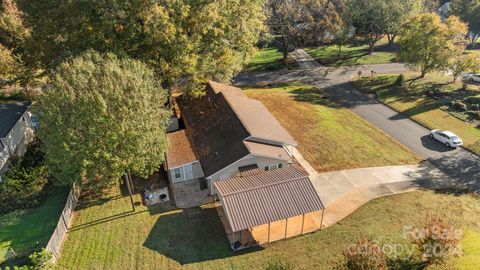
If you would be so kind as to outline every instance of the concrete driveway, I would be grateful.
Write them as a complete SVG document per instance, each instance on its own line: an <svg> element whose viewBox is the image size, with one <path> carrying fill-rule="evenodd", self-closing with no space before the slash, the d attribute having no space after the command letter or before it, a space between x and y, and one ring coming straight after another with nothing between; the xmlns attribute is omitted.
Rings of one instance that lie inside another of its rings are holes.
<svg viewBox="0 0 480 270"><path fill-rule="evenodd" d="M428 163L423 163L419 165L403 166L393 166L364 168L340 171L311 175L310 178L316 190L326 207L324 219L325 226L329 226L339 221L350 214L364 204L375 198L418 190L431 189L437 189L454 188L446 175Z"/></svg>

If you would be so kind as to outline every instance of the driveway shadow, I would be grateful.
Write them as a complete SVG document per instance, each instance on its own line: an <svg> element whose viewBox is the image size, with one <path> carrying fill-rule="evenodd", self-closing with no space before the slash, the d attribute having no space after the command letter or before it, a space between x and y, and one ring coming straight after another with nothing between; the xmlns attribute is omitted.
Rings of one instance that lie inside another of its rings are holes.
<svg viewBox="0 0 480 270"><path fill-rule="evenodd" d="M421 138L422 145L426 148L430 150L443 153L448 152L452 152L456 150L455 148L448 147L436 140L429 137L431 136L428 135L426 135Z"/></svg>

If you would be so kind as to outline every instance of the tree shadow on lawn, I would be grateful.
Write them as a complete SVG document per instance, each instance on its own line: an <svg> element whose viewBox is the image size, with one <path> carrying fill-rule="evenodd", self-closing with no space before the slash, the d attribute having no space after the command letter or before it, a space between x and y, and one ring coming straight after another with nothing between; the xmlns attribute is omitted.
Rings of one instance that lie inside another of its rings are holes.
<svg viewBox="0 0 480 270"><path fill-rule="evenodd" d="M328 95L325 91L321 89L312 88L305 87L307 88L298 89L288 92L292 95L294 100L299 102L303 102L310 103L314 105L319 105L326 106L334 108L341 108L341 106L337 104L330 101Z"/></svg>
<svg viewBox="0 0 480 270"><path fill-rule="evenodd" d="M370 56L370 49L368 48L353 50L343 51L339 54L336 52L329 52L328 47L324 47L318 50L323 51L324 55L316 58L315 60L321 64L327 66L332 66L336 67L348 65L360 65L359 61L361 58ZM386 44L375 46L373 54L383 52L388 52L393 53L397 51L395 47ZM347 48L354 48L360 46L358 44L344 46ZM391 61L397 61L396 57ZM333 54L329 57L328 56L329 54ZM364 43L360 45L365 45Z"/></svg>
<svg viewBox="0 0 480 270"><path fill-rule="evenodd" d="M195 207L168 215L160 216L150 232L144 244L144 246L163 255L177 262L181 265L225 258L240 255L255 251L262 248L250 249L240 252L233 252L229 246L226 234L215 207Z"/></svg>

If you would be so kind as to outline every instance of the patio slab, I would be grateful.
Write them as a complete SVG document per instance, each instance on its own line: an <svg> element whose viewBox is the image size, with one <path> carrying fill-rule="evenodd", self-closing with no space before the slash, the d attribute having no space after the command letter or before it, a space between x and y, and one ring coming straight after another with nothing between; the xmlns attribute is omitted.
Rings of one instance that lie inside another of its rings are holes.
<svg viewBox="0 0 480 270"><path fill-rule="evenodd" d="M173 196L176 206L180 208L190 208L214 202L214 197L209 195L209 189L201 190L200 187L200 183L199 179L195 179L197 180L193 180L180 183L176 183L172 185Z"/></svg>

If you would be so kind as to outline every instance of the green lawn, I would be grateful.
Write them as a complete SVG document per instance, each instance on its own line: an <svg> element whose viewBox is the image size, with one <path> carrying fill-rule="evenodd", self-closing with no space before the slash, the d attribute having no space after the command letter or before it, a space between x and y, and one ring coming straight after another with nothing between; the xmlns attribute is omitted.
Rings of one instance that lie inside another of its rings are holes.
<svg viewBox="0 0 480 270"><path fill-rule="evenodd" d="M58 222L60 215L65 205L66 199L68 195L68 189L62 188L55 188L52 192L39 207L31 209L15 211L0 217L0 262L3 261L8 249L11 248L19 255L27 255L36 250L45 246L50 238Z"/></svg>
<svg viewBox="0 0 480 270"><path fill-rule="evenodd" d="M58 264L58 269L250 269L264 269L270 261L288 262L297 269L331 269L340 259L341 250L361 237L371 236L382 244L400 244L407 248L411 248L410 241L403 239L402 230L403 226L421 227L427 214L446 208L463 220L463 229L469 232L461 244L465 247L465 255L454 263L467 269L474 269L480 263L477 252L479 248L478 235L480 231L480 200L469 195L439 193L424 191L381 198L368 203L338 224L314 233L269 244L257 249L235 253L229 249L223 228L213 205L183 210L175 210L167 205L154 208L138 207L136 213L131 212L130 199L115 193L110 199L98 204L80 206L74 226L68 236L63 248L63 252ZM141 199L136 195L136 202Z"/></svg>
<svg viewBox="0 0 480 270"><path fill-rule="evenodd" d="M256 52L255 56L247 63L243 71L246 72L267 71L271 71L283 69L287 68L283 61L283 54L279 49L274 47L269 47L271 48L266 48L260 49ZM289 63L288 68L294 68L298 66L297 62L293 58L289 57Z"/></svg>
<svg viewBox="0 0 480 270"><path fill-rule="evenodd" d="M380 40L374 48L374 53L369 55L369 49L368 45L357 44L353 44L342 46L342 51L340 56L338 46L333 45L305 48L305 51L323 65L328 66L343 66L369 64L380 64L398 62L395 54L396 50L388 45L385 39Z"/></svg>
<svg viewBox="0 0 480 270"><path fill-rule="evenodd" d="M418 163L417 157L405 147L398 143L393 139L350 111L322 98L322 93L311 86L297 85L293 84L281 86L275 88L247 89L246 92L249 97L260 100L272 113L297 141L299 150L303 155L317 171L329 171L364 167L409 164Z"/></svg>
<svg viewBox="0 0 480 270"><path fill-rule="evenodd" d="M396 75L388 75L365 78L358 80L354 83L359 89L365 92L372 92L376 94L378 99L392 108L421 123L431 129L443 129L450 130L459 135L465 141L465 146L476 153L480 154L480 129L473 126L469 123L440 108L439 102L427 97L425 93L430 90L437 90L448 93L460 88L461 84L453 84L449 82L450 78L434 74L428 76L424 79L417 81L410 86L408 81L405 87L395 86ZM473 92L469 95L476 95L475 86L468 92Z"/></svg>

